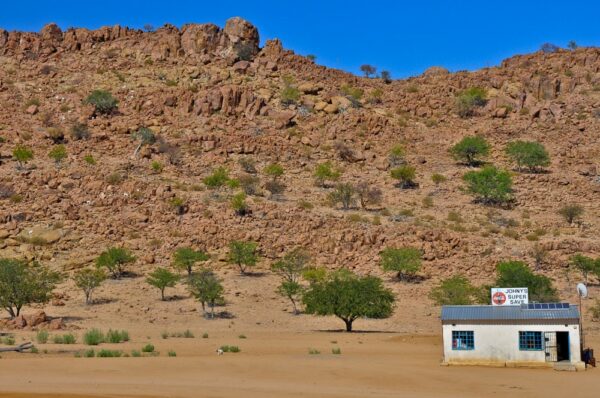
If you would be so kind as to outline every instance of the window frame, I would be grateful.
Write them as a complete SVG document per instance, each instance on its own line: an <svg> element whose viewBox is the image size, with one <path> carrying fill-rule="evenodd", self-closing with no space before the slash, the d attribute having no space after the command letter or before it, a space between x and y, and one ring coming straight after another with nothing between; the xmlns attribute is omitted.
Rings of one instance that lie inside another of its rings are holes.
<svg viewBox="0 0 600 398"><path fill-rule="evenodd" d="M451 343L453 351L470 351L475 350L475 344L474 331L470 330L452 330L452 343ZM457 339L461 339L465 345L464 347L458 347L455 343Z"/></svg>
<svg viewBox="0 0 600 398"><path fill-rule="evenodd" d="M519 331L518 337L519 351L545 351L544 333L540 331ZM534 348L528 347L532 341L534 346ZM539 349L537 344L539 335Z"/></svg>

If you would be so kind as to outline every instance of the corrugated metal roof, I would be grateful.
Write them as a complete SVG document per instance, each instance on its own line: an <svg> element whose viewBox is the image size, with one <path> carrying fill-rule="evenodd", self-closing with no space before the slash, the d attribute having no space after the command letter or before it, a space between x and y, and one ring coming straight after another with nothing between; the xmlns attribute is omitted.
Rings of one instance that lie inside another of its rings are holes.
<svg viewBox="0 0 600 398"><path fill-rule="evenodd" d="M525 306L503 306L481 305L467 305L465 306L443 306L441 314L442 321L499 321L519 320L523 321L538 320L579 320L579 312L577 306L572 305L568 308L556 309L529 309Z"/></svg>

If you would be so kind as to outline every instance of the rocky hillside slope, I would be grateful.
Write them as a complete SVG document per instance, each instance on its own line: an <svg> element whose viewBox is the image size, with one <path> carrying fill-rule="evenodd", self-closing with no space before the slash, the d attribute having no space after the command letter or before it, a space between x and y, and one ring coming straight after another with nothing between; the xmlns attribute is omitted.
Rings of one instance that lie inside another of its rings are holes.
<svg viewBox="0 0 600 398"><path fill-rule="evenodd" d="M472 72L451 73L435 66L420 76L387 84L380 79L367 79L323 67L286 49L275 39L260 49L258 29L235 17L222 29L214 25L166 26L150 33L117 26L97 30L73 29L64 32L51 23L39 33L0 32L0 255L36 258L66 272L89 264L106 246L125 245L138 255L136 271L142 273L169 263L172 250L186 244L212 253L211 267L222 267L227 244L233 239L250 239L260 243L263 269L289 249L301 245L310 251L316 264L332 267L350 267L362 273L381 274L377 255L384 247L411 245L423 249L425 261L422 274L432 280L462 272L478 282L490 279L497 261L514 257L532 263L534 246L548 252L538 269L564 282L566 258L573 253L600 254L598 153L600 149L600 49L591 48L516 56L495 67ZM504 168L512 168L504 154L505 143L517 139L540 140L549 151L553 161L546 174L515 173L515 204L507 209L482 206L463 191L462 175L469 169L453 160L448 151L462 136L480 134L494 146L489 161ZM329 160L343 172L340 182L367 182L383 192L381 205L344 211L327 203L330 187L316 187L313 175L316 165ZM201 181L217 167L225 166L232 177L248 178L239 161L243 158L246 164L254 162L259 180L256 193L247 199L252 214L240 218L231 208L230 197L240 189L209 190ZM416 167L417 189L399 189L390 175L389 149L398 143L405 147L405 162ZM460 118L455 111L456 93L474 86L487 88L488 103L470 118ZM109 90L119 101L118 112L109 116L98 115L83 100L95 89ZM265 188L264 166L275 162L284 166L284 194L271 196ZM163 137L158 144L144 146L137 157L132 134L144 125ZM560 207L575 202L586 209L580 224L568 225L558 213ZM19 144L33 149L34 159L18 172L11 152ZM58 168L47 155L63 131L68 156ZM90 139L78 141L68 133L77 123L88 125ZM298 101L281 101L287 86L299 91ZM433 173L445 175L446 181L436 186L431 180ZM172 206L175 197L184 203L180 212Z"/></svg>

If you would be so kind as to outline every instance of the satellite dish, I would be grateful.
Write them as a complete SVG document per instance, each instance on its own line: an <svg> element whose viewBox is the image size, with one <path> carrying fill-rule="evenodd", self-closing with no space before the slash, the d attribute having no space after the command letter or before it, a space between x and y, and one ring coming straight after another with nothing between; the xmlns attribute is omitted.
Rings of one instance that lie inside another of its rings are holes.
<svg viewBox="0 0 600 398"><path fill-rule="evenodd" d="M587 287L582 283L578 283L577 286L577 290L580 297L585 298L589 295L588 294Z"/></svg>

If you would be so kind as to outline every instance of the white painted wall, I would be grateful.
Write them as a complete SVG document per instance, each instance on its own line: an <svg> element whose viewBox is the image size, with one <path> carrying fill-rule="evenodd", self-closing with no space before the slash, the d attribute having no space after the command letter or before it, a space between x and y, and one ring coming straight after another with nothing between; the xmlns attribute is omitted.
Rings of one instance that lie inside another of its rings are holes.
<svg viewBox="0 0 600 398"><path fill-rule="evenodd" d="M444 363L484 363L491 362L495 363L546 362L545 351L519 351L519 331L560 332L569 332L570 350L570 362L575 363L580 362L580 337L578 324L559 324L555 325L547 324L520 324L443 324L444 356ZM452 331L474 331L474 350L452 350L452 335Z"/></svg>

